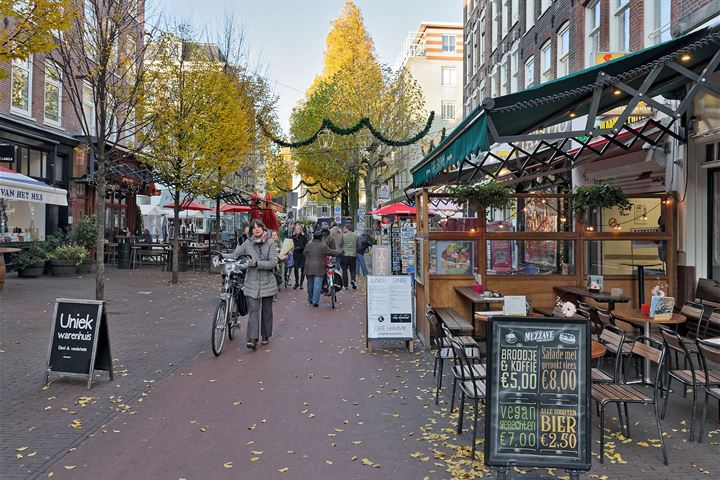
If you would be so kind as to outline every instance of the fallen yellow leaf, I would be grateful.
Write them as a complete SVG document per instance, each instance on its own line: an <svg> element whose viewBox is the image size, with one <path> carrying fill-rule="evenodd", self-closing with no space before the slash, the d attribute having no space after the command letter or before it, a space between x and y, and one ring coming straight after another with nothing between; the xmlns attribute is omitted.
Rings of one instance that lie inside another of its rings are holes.
<svg viewBox="0 0 720 480"><path fill-rule="evenodd" d="M255 462L261 459L260 458L260 457L254 456L256 457L252 457L249 459L251 462Z"/></svg>
<svg viewBox="0 0 720 480"><path fill-rule="evenodd" d="M16 448L16 451L21 452L22 452L28 449L29 447L27 446L23 446L25 447Z"/></svg>
<svg viewBox="0 0 720 480"><path fill-rule="evenodd" d="M255 450L251 451L252 454L257 455L261 455L265 452L261 451L256 451Z"/></svg>
<svg viewBox="0 0 720 480"><path fill-rule="evenodd" d="M288 471L289 469L288 467L284 467L279 469L278 468L278 472L284 473Z"/></svg>
<svg viewBox="0 0 720 480"><path fill-rule="evenodd" d="M64 469L69 470L71 470L77 467L74 465L66 465L65 464Z"/></svg>
<svg viewBox="0 0 720 480"><path fill-rule="evenodd" d="M229 469L231 469L233 467L233 463L235 462L230 461L232 462L227 462L223 464L224 468Z"/></svg>
<svg viewBox="0 0 720 480"><path fill-rule="evenodd" d="M330 460L326 460L325 462L330 465L331 465L334 463Z"/></svg>

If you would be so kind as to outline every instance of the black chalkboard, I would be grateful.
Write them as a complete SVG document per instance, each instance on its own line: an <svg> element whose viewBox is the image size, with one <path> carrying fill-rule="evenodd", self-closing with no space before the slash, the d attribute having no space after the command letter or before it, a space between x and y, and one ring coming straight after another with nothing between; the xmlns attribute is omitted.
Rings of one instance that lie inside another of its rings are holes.
<svg viewBox="0 0 720 480"><path fill-rule="evenodd" d="M591 412L590 408L591 368L590 360L591 342L587 321L561 318L515 317L496 316L490 318L488 342L488 370L484 452L486 465L497 467L536 467L559 468L578 471L589 470L591 466Z"/></svg>
<svg viewBox="0 0 720 480"><path fill-rule="evenodd" d="M112 381L113 376L107 320L107 316L104 310L104 302L92 300L58 298L56 302L53 316L46 374L46 384L50 373L57 373L69 376L88 378L88 388L91 388L93 370L103 370L108 371Z"/></svg>

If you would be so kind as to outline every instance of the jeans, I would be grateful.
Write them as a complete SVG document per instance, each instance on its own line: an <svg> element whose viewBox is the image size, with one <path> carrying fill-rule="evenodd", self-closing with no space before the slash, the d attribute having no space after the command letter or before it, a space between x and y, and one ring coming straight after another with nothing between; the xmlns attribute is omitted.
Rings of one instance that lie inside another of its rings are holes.
<svg viewBox="0 0 720 480"><path fill-rule="evenodd" d="M361 273L365 276L368 276L368 269L366 263L364 254L362 254L358 253L357 257L357 261L356 270Z"/></svg>
<svg viewBox="0 0 720 480"><path fill-rule="evenodd" d="M350 285L348 281L348 269L350 272L350 278L352 282L355 282L356 272L356 262L357 264L356 256L342 256L342 272L343 284L346 288Z"/></svg>
<svg viewBox="0 0 720 480"><path fill-rule="evenodd" d="M319 303L322 287L323 280L324 276L307 276L307 287L308 301L313 304L317 304Z"/></svg>

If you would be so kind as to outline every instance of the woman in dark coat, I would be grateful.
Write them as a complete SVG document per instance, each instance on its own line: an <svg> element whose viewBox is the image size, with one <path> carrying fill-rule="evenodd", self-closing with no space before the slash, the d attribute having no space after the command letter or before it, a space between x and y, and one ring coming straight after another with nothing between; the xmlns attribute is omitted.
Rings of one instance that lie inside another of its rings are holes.
<svg viewBox="0 0 720 480"><path fill-rule="evenodd" d="M297 223L295 227L292 239L294 244L293 255L293 259L294 281L295 279L294 289L301 288L305 278L305 259L304 250L308 242L302 224Z"/></svg>
<svg viewBox="0 0 720 480"><path fill-rule="evenodd" d="M305 258L305 271L308 278L308 286L307 290L308 296L308 301L314 307L318 307L322 287L323 279L325 275L325 264L327 256L337 256L343 252L331 248L323 240L322 233L318 232L313 236L313 240L307 244L304 250Z"/></svg>

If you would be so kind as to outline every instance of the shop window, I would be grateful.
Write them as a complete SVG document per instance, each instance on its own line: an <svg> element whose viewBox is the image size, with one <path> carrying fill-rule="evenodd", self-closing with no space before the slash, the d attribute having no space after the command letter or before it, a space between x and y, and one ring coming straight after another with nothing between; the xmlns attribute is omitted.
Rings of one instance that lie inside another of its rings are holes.
<svg viewBox="0 0 720 480"><path fill-rule="evenodd" d="M487 240L487 275L575 275L575 242L563 240L503 240Z"/></svg>
<svg viewBox="0 0 720 480"><path fill-rule="evenodd" d="M11 111L26 115L31 115L32 97L32 56L27 59L13 59L11 73Z"/></svg>
<svg viewBox="0 0 720 480"><path fill-rule="evenodd" d="M599 240L585 241L585 273L592 275L632 275L636 273L633 264L641 264L645 266L644 274L648 278L666 275L667 249L666 242L662 240L639 240Z"/></svg>
<svg viewBox="0 0 720 480"><path fill-rule="evenodd" d="M29 150L29 175L33 177L39 178L43 178L43 171L44 155L42 152L35 150Z"/></svg>
<svg viewBox="0 0 720 480"><path fill-rule="evenodd" d="M64 182L64 172L65 158L56 155L54 163L54 182Z"/></svg>
<svg viewBox="0 0 720 480"><path fill-rule="evenodd" d="M621 212L618 208L604 209L600 212L587 212L584 218L580 219L584 228L596 231L607 232L650 233L661 233L664 220L662 216L662 198L631 198L632 209L628 212Z"/></svg>
<svg viewBox="0 0 720 480"><path fill-rule="evenodd" d="M476 242L472 240L438 240L429 242L429 273L437 275L472 275L475 271L475 247Z"/></svg>
<svg viewBox="0 0 720 480"><path fill-rule="evenodd" d="M709 265L708 277L714 280L720 281L720 170L714 170L709 173L709 180L708 184L710 195L709 209L708 216L710 232Z"/></svg>

